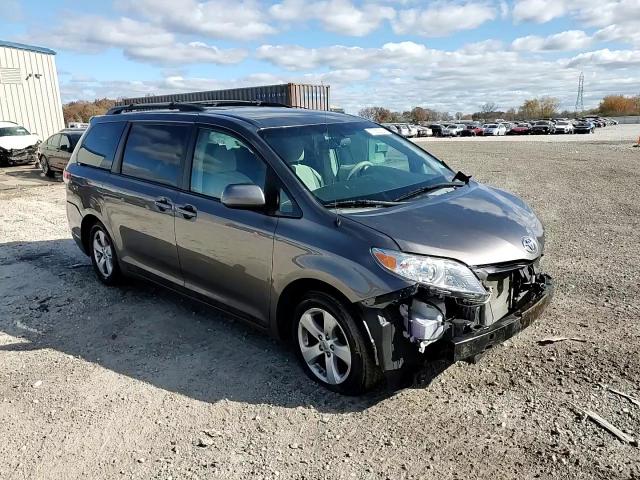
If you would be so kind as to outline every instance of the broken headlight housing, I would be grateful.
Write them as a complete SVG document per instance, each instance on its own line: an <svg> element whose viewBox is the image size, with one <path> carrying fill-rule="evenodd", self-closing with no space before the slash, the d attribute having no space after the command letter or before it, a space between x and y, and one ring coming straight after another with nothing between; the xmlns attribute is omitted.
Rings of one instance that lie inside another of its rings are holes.
<svg viewBox="0 0 640 480"><path fill-rule="evenodd" d="M488 300L490 295L476 276L466 265L456 261L442 258L407 254L400 251L372 248L371 253L380 265L385 269L403 278L414 281L437 293L464 299L476 303L482 303Z"/></svg>

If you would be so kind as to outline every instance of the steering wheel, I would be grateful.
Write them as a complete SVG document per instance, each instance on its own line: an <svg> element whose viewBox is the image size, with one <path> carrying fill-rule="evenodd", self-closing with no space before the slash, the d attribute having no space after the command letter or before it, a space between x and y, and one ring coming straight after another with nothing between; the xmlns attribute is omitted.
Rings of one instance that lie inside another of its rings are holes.
<svg viewBox="0 0 640 480"><path fill-rule="evenodd" d="M369 161L361 161L356 164L350 171L347 176L347 177L346 181L348 181L354 176L358 174L365 169L374 165Z"/></svg>

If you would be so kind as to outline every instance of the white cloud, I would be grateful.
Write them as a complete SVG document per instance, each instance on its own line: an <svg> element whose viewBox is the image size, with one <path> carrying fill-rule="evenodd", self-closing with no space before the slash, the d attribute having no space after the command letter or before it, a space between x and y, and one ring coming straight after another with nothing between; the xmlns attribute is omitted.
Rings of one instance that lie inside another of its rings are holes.
<svg viewBox="0 0 640 480"><path fill-rule="evenodd" d="M556 18L563 16L569 11L570 2L566 0L516 0L512 13L513 17L516 22L529 22L544 23Z"/></svg>
<svg viewBox="0 0 640 480"><path fill-rule="evenodd" d="M578 30L570 30L545 37L533 36L526 36L515 39L512 43L512 49L520 51L565 51L578 50L586 47L591 44L592 40L584 31Z"/></svg>
<svg viewBox="0 0 640 480"><path fill-rule="evenodd" d="M138 47L128 48L124 50L124 54L132 59L156 64L169 65L179 65L199 63L234 64L242 61L249 55L244 49L223 49L200 42L191 42L186 44L182 43L176 43L169 46L164 45L149 47Z"/></svg>
<svg viewBox="0 0 640 480"><path fill-rule="evenodd" d="M230 64L242 62L248 55L246 51L237 48L223 49L200 42L179 42L173 34L153 25L124 17L116 20L110 20L94 16L76 16L70 17L58 27L51 31L43 31L30 35L29 40L38 42L57 48L85 53L100 53L113 48L119 48L127 58L143 62L160 65L182 65L200 63Z"/></svg>
<svg viewBox="0 0 640 480"><path fill-rule="evenodd" d="M628 43L637 47L640 48L640 28L636 25L631 24L623 25L614 24L599 30L595 32L594 39L601 41L614 41Z"/></svg>
<svg viewBox="0 0 640 480"><path fill-rule="evenodd" d="M258 3L252 0L242 0L230 2L222 0L210 0L203 2L192 0L120 0L119 6L129 11L133 12L166 29L175 33L200 34L212 38L218 38L242 40L254 39L275 33L276 29L268 23L265 13L265 9Z"/></svg>
<svg viewBox="0 0 640 480"><path fill-rule="evenodd" d="M425 9L413 8L398 12L396 19L392 21L393 30L398 34L413 34L431 37L446 36L454 32L476 28L486 22L496 18L496 8L489 3L479 2L454 3L450 2L445 3L439 2Z"/></svg>
<svg viewBox="0 0 640 480"><path fill-rule="evenodd" d="M582 53L575 56L567 62L567 66L572 67L581 67L587 65L594 67L621 68L624 69L635 66L640 66L640 50L616 50L602 49L595 51Z"/></svg>
<svg viewBox="0 0 640 480"><path fill-rule="evenodd" d="M270 7L269 12L275 19L286 22L297 22L311 20L316 20L327 30L344 35L357 36L364 36L377 29L384 20L389 20L395 18L395 11L392 7L367 3L358 7L348 0L334 0L306 2L302 0L285 0L281 3L275 4Z"/></svg>
<svg viewBox="0 0 640 480"><path fill-rule="evenodd" d="M627 24L634 25L636 30L640 30L640 1L636 0L582 0L574 5L575 11L575 16L581 21L590 26L601 27L605 27L614 24Z"/></svg>

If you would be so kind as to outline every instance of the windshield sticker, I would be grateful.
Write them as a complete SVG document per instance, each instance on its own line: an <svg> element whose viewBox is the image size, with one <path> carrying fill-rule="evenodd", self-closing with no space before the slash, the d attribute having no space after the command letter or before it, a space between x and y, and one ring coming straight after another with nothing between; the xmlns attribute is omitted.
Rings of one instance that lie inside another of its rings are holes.
<svg viewBox="0 0 640 480"><path fill-rule="evenodd" d="M376 127L378 128L366 128L365 131L371 135L373 136L386 135L391 135L390 131L386 129L381 127Z"/></svg>

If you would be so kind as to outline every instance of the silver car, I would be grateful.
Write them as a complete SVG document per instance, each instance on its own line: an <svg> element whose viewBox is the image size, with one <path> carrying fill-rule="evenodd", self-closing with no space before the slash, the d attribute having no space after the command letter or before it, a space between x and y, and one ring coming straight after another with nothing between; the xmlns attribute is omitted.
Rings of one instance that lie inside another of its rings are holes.
<svg viewBox="0 0 640 480"><path fill-rule="evenodd" d="M106 116L95 117L75 148L64 173L67 197L67 214L73 239L91 259L97 278L107 286L117 285L125 275L144 278L220 309L292 345L306 374L323 386L343 394L359 394L432 358L472 359L526 327L540 315L554 292L551 280L540 268L545 242L543 226L528 205L512 193L479 183L380 125L346 114L271 106L265 103L218 101L211 106L185 103L131 105L112 109Z"/></svg>

